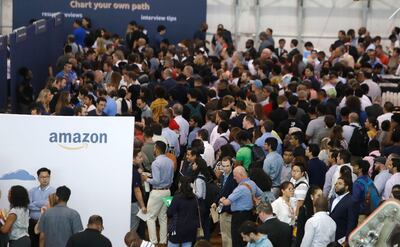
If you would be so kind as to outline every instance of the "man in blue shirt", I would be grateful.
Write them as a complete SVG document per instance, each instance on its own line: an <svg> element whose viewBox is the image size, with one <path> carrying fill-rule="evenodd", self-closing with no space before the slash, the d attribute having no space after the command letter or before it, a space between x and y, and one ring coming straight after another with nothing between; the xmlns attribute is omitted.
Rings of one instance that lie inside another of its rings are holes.
<svg viewBox="0 0 400 247"><path fill-rule="evenodd" d="M232 241L233 247L241 247L246 246L238 230L242 223L248 220L254 220L255 218L252 212L253 207L254 209L253 197L260 197L263 192L260 189L253 181L249 179L244 167L243 166L239 166L234 169L233 174L234 178L238 185L228 197L229 198L222 197L219 201L225 206L230 205L232 213L231 232Z"/></svg>
<svg viewBox="0 0 400 247"><path fill-rule="evenodd" d="M84 41L86 36L86 32L84 28L83 29L81 20L75 20L73 24L74 29L73 34L75 39L75 43L80 46L84 47Z"/></svg>
<svg viewBox="0 0 400 247"><path fill-rule="evenodd" d="M68 62L64 64L64 69L57 74L56 73L56 78L65 78L66 82L66 84L64 88L61 89L70 92L71 92L77 81L77 75L72 69L73 67L71 63L69 62Z"/></svg>
<svg viewBox="0 0 400 247"><path fill-rule="evenodd" d="M116 116L117 112L117 105L115 100L109 96L106 90L104 89L101 89L97 90L97 96L100 97L104 97L106 100L106 105L103 111L108 116Z"/></svg>
<svg viewBox="0 0 400 247"><path fill-rule="evenodd" d="M56 194L58 200L57 205L45 211L41 217L39 222L40 238L40 246L53 247L66 246L68 239L74 234L83 230L81 219L79 214L76 210L72 209L67 206L67 202L68 202L71 194L71 190L65 186L57 187Z"/></svg>
<svg viewBox="0 0 400 247"><path fill-rule="evenodd" d="M276 138L278 142L277 149L276 149L278 154L282 154L282 141L279 139L277 138L280 136L276 135L276 137L273 133L273 131L274 123L270 120L266 120L262 126L261 127L261 131L263 134L262 136L258 138L255 142L256 145L262 148L264 147L265 141L268 137L272 137ZM264 150L267 155L267 150L264 149Z"/></svg>
<svg viewBox="0 0 400 247"><path fill-rule="evenodd" d="M31 246L38 247L39 245L39 235L34 233L34 228L38 221L40 217L41 213L41 209L48 206L48 199L50 194L55 193L55 189L50 186L50 179L51 171L47 168L43 167L37 171L39 186L32 188L29 192L30 204L28 205L30 217L29 222L29 229L28 229L31 241Z"/></svg>
<svg viewBox="0 0 400 247"><path fill-rule="evenodd" d="M267 235L260 233L257 228L257 224L254 222L250 221L246 221L240 226L239 231L243 239L248 243L247 247L271 247L273 246Z"/></svg>
<svg viewBox="0 0 400 247"><path fill-rule="evenodd" d="M271 190L274 194L276 199L279 197L279 191L280 193L279 187L281 183L281 174L284 164L284 162L282 156L277 153L276 151L278 144L278 140L274 137L269 137L265 140L264 149L268 151L268 154L264 160L263 169L265 173L269 175L272 181L272 188Z"/></svg>
<svg viewBox="0 0 400 247"><path fill-rule="evenodd" d="M159 51L160 49L160 45L162 41L166 39L165 35L167 31L166 27L163 25L159 25L157 28L157 33L154 38L154 47L155 51Z"/></svg>
<svg viewBox="0 0 400 247"><path fill-rule="evenodd" d="M152 190L150 193L148 202L147 207L147 213L151 215L147 222L150 242L154 244L167 244L167 208L162 199L163 198L171 195L170 191L170 187L173 181L174 169L172 160L168 158L165 154L167 147L165 143L161 141L156 141L154 148L155 157L156 157L151 166L152 168L152 178L148 178L146 175L142 175L142 180L147 182L152 185ZM158 217L160 228L160 242L157 241L156 220Z"/></svg>

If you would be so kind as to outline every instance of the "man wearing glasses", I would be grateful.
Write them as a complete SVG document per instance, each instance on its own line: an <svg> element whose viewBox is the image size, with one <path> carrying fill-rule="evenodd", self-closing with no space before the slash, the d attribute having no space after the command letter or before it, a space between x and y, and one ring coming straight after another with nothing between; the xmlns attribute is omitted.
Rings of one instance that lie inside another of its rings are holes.
<svg viewBox="0 0 400 247"><path fill-rule="evenodd" d="M55 193L55 188L50 186L50 179L51 171L47 168L43 167L37 171L39 186L32 188L29 192L30 203L28 207L30 212L29 226L28 231L30 236L31 242L32 247L39 247L39 235L34 233L34 228L38 221L40 217L42 208L43 210L47 209L49 201L48 200L50 194Z"/></svg>

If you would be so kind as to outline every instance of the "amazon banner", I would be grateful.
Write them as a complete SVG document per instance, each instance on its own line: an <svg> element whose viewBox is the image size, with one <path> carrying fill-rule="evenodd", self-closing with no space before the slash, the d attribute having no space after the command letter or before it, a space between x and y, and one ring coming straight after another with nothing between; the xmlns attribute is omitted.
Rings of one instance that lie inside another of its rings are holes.
<svg viewBox="0 0 400 247"><path fill-rule="evenodd" d="M89 216L96 214L102 216L104 221L104 235L108 237L114 246L124 246L123 240L125 233L130 230L130 216L131 194L134 118L106 117L75 117L41 116L2 114L0 117L2 121L2 128L0 128L0 172L0 188L2 196L0 200L0 209L8 209L10 204L7 199L7 194L11 186L18 185L24 186L28 190L39 185L36 172L40 167L48 167L51 171L50 185L54 188L65 185L71 189L71 195L68 205L80 213L83 226L86 226ZM40 207L45 206L34 203L30 207Z"/></svg>
<svg viewBox="0 0 400 247"><path fill-rule="evenodd" d="M39 19L53 16L57 12L63 12L70 26L70 32L72 32L72 21L84 17L91 17L93 29L104 28L110 32L121 35L125 34L127 24L134 19L138 24L144 26L148 33L150 40L154 37L158 25L163 25L167 27L167 38L174 43L183 39L192 38L194 33L199 27L202 22L206 21L207 0L105 0L13 0L13 28L26 25L32 19Z"/></svg>

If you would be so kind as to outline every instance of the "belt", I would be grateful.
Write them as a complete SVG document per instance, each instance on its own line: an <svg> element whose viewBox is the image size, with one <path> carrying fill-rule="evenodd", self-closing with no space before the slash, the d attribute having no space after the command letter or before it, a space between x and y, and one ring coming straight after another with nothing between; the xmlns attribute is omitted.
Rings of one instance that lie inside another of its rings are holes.
<svg viewBox="0 0 400 247"><path fill-rule="evenodd" d="M241 210L239 211L232 211L232 214L243 213L250 213L253 211L251 210Z"/></svg>
<svg viewBox="0 0 400 247"><path fill-rule="evenodd" d="M169 188L153 188L153 190L169 190Z"/></svg>

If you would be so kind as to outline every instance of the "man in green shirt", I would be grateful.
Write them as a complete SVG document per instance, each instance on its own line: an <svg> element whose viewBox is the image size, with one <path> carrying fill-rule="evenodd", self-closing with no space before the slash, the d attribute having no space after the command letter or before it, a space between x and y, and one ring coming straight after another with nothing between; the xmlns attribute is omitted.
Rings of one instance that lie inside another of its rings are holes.
<svg viewBox="0 0 400 247"><path fill-rule="evenodd" d="M241 165L248 171L250 165L252 160L252 150L251 148L254 144L251 143L250 138L248 132L241 130L243 131L238 132L236 137L237 137L238 142L241 146L236 155L236 165Z"/></svg>

